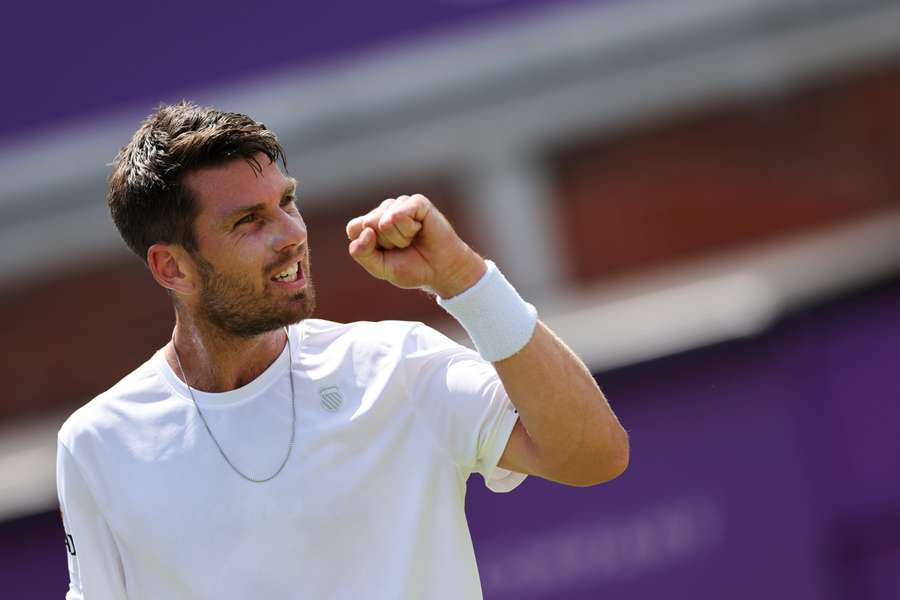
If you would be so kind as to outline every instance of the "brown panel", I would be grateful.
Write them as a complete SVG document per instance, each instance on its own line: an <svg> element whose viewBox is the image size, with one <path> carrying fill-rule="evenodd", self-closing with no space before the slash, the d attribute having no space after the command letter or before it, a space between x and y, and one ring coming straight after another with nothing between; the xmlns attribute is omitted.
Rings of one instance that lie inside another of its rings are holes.
<svg viewBox="0 0 900 600"><path fill-rule="evenodd" d="M896 167L900 149L900 121L895 114L900 102L900 70L892 70L790 97L765 101L729 111L685 120L609 141L585 143L554 158L574 274L581 282L674 261L865 215L900 203L900 169Z"/></svg>
<svg viewBox="0 0 900 600"><path fill-rule="evenodd" d="M0 327L4 332L5 357L0 366L0 376L6 383L6 392L0 406L0 419L13 414L19 415L81 404L106 388L147 359L171 334L174 318L168 297L153 281L145 267L136 258L132 261L86 267L55 278L5 292L0 298Z"/></svg>
<svg viewBox="0 0 900 600"><path fill-rule="evenodd" d="M429 197L451 221L459 234L477 249L477 237L471 229L457 200L458 194L446 182L437 182L397 186L377 186L373 192L359 192L343 197L340 202L327 202L316 205L320 208L304 213L309 228L313 278L316 284L317 304L317 316L343 322L366 320L395 319L433 321L445 318L445 313L423 292L398 289L385 282L373 278L354 262L348 253L348 242L345 232L346 223L352 218L367 213L385 198L402 193L422 193Z"/></svg>
<svg viewBox="0 0 900 600"><path fill-rule="evenodd" d="M608 142L583 144L555 157L563 218L568 227L573 269L582 281L667 262L865 214L900 203L900 170L895 167L900 151L900 121L892 113L900 103L900 71L893 70L796 96L691 119ZM78 405L105 389L144 360L170 336L173 320L170 302L136 258L129 262L95 265L0 294L0 326L6 351L0 374L8 384L0 408L0 418ZM319 299L318 316L341 321L390 318L428 320L446 318L423 293L398 290L365 274L348 256L344 227L348 219L368 210L389 195L417 190L430 196L452 220L463 237L478 249L478 233L467 224L455 189L446 182L426 180L393 185L383 183L304 212L310 228L313 272Z"/></svg>

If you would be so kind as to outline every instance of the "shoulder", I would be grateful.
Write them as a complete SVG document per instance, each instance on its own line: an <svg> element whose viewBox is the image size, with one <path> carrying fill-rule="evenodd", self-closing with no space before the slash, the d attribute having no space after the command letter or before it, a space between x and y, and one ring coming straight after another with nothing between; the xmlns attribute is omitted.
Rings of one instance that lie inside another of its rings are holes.
<svg viewBox="0 0 900 600"><path fill-rule="evenodd" d="M396 320L376 321L360 321L348 323L343 323L320 319L305 319L303 323L303 332L307 339L315 338L320 339L324 338L333 339L345 336L358 337L386 337L391 338L400 335L405 335L411 330L418 327L426 327L420 322Z"/></svg>
<svg viewBox="0 0 900 600"><path fill-rule="evenodd" d="M411 336L415 336L421 329L431 329L419 322L394 320L384 321L361 321L349 323L341 323L319 319L308 319L303 322L302 331L302 342L304 351L313 353L336 346L353 346L359 348L383 348L401 346Z"/></svg>
<svg viewBox="0 0 900 600"><path fill-rule="evenodd" d="M301 361L308 370L322 367L329 371L337 369L339 364L352 364L355 371L392 370L401 364L419 366L436 359L446 359L472 352L436 330L420 322L406 321L393 321L338 323L316 319L307 319L302 326Z"/></svg>
<svg viewBox="0 0 900 600"><path fill-rule="evenodd" d="M171 393L159 375L153 363L155 356L124 377L109 389L95 397L72 413L58 431L58 440L71 452L75 453L77 448L93 441L101 441L120 431L127 422L139 419L145 412L140 408L161 398L171 397Z"/></svg>

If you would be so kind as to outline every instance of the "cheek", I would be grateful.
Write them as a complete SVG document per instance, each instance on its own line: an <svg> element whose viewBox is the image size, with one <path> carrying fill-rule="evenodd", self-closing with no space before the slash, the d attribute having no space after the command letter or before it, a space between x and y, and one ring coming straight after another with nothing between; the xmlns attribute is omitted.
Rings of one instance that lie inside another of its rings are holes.
<svg viewBox="0 0 900 600"><path fill-rule="evenodd" d="M256 246L243 244L222 252L215 259L216 272L227 279L255 282L263 278L265 270L263 255Z"/></svg>
<svg viewBox="0 0 900 600"><path fill-rule="evenodd" d="M229 260L231 264L242 269L255 269L258 271L264 267L265 259L267 255L267 246L263 243L262 236L247 235L231 249L229 249Z"/></svg>

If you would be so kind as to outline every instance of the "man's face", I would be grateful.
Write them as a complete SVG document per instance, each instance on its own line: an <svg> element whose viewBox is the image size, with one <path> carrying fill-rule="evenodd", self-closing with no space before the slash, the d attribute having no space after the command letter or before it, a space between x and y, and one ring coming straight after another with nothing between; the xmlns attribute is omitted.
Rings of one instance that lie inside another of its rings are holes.
<svg viewBox="0 0 900 600"><path fill-rule="evenodd" d="M311 316L314 308L314 292L310 276L306 227L295 203L296 181L287 177L264 155L257 155L262 172L258 174L245 159L239 158L220 166L206 168L187 174L184 182L193 194L199 208L194 227L198 248L194 260L200 280L200 293L190 305L195 315L231 335L249 337L277 329Z"/></svg>

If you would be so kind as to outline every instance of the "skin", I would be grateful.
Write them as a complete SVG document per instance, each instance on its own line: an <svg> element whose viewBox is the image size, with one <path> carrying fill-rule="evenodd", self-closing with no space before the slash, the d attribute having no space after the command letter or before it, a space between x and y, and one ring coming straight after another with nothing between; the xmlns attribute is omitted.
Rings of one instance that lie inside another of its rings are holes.
<svg viewBox="0 0 900 600"><path fill-rule="evenodd" d="M586 486L609 481L625 471L629 458L628 437L586 366L547 326L539 321L531 340L515 355L493 364L520 416L500 461L500 467L571 485ZM347 226L350 255L373 276L403 288L419 288L450 299L476 283L486 270L485 260L463 242L443 215L422 194L386 200L368 214L351 220Z"/></svg>
<svg viewBox="0 0 900 600"><path fill-rule="evenodd" d="M173 337L189 384L196 389L212 392L228 391L249 383L267 368L281 352L286 342L283 326L310 316L314 306L314 292L311 281L306 226L294 202L295 181L287 177L262 155L258 161L263 170L258 174L246 160L239 159L186 174L184 182L193 193L199 209L194 227L198 248L193 255L176 244L155 244L148 249L148 265L157 282L172 293L176 310L176 323ZM303 280L290 284L272 282L271 277L299 261ZM163 350L169 364L181 376L171 341Z"/></svg>
<svg viewBox="0 0 900 600"><path fill-rule="evenodd" d="M173 341L164 349L169 365L180 375L172 343L177 346L188 383L196 389L213 392L232 390L253 380L273 362L287 343L282 326L309 317L315 302L310 274L306 227L292 200L294 182L263 156L259 174L243 158L190 173L184 179L200 207L194 227L199 249L193 254L174 244L157 244L148 249L148 263L156 282L172 292L177 310ZM593 485L619 476L628 464L628 438L586 366L540 321L531 340L519 353L493 364L520 416L500 462L501 467L572 485ZM369 274L404 289L422 289L448 299L471 287L486 271L485 261L458 236L448 221L426 197L417 195L387 199L367 214L348 222L349 253ZM302 282L284 285L270 279L295 261L301 263Z"/></svg>

